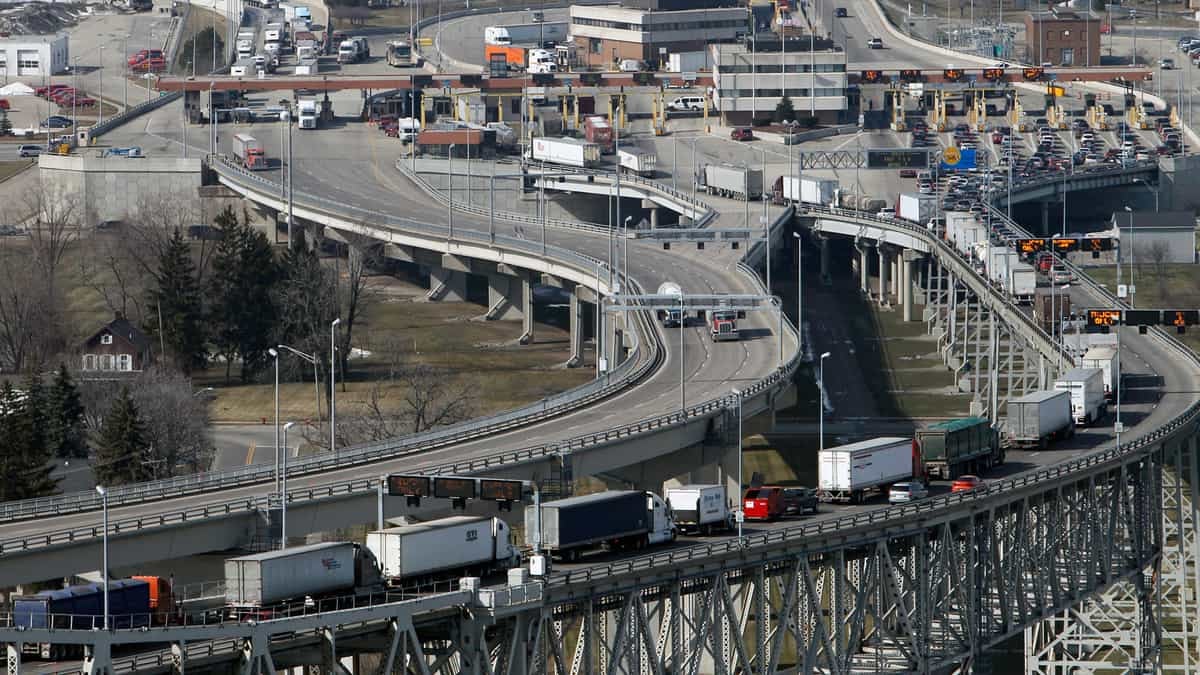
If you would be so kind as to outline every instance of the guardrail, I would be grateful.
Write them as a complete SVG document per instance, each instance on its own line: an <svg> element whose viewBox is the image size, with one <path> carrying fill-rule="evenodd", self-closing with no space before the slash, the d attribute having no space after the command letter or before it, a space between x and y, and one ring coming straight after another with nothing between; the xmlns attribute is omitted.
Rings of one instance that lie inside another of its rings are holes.
<svg viewBox="0 0 1200 675"><path fill-rule="evenodd" d="M89 131L89 138L95 139L132 119L170 103L182 97L182 92L160 93L159 96L132 107L91 127Z"/></svg>

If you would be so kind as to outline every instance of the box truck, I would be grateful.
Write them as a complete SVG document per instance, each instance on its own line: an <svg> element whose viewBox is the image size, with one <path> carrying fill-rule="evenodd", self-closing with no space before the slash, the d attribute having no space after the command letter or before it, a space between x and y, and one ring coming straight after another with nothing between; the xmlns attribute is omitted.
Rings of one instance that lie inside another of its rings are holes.
<svg viewBox="0 0 1200 675"><path fill-rule="evenodd" d="M665 489L664 496L674 515L676 527L682 532L686 533L706 535L716 531L728 530L733 524L733 516L727 499L725 485L684 485Z"/></svg>
<svg viewBox="0 0 1200 675"><path fill-rule="evenodd" d="M1038 275L1034 267L1028 263L1022 262L1016 258L1012 258L1008 271L1008 294L1019 304L1032 304L1036 292Z"/></svg>
<svg viewBox="0 0 1200 675"><path fill-rule="evenodd" d="M866 440L820 451L818 462L818 496L823 501L842 501L859 502L865 493L876 490L884 491L893 483L911 479L914 475L914 453L912 440L908 438L885 437Z"/></svg>
<svg viewBox="0 0 1200 675"><path fill-rule="evenodd" d="M917 193L901 193L898 201L896 214L898 218L922 225L926 225L936 217L937 207L937 195L925 195Z"/></svg>
<svg viewBox="0 0 1200 675"><path fill-rule="evenodd" d="M942 479L954 479L961 475L978 473L1005 461L997 431L986 418L972 416L944 421L916 431L913 441L914 454L919 458L926 476Z"/></svg>
<svg viewBox="0 0 1200 675"><path fill-rule="evenodd" d="M601 149L599 145L580 140L568 138L535 138L532 144L530 152L530 159L582 168L590 168L598 166L601 160Z"/></svg>
<svg viewBox="0 0 1200 675"><path fill-rule="evenodd" d="M262 145L254 138L246 134L236 134L233 138L233 154L236 160L249 170L264 170L268 168L265 154Z"/></svg>
<svg viewBox="0 0 1200 675"><path fill-rule="evenodd" d="M839 184L836 180L806 176L781 176L775 181L773 190L775 194L777 203L785 203L790 204L803 203L826 206L834 205Z"/></svg>
<svg viewBox="0 0 1200 675"><path fill-rule="evenodd" d="M1105 399L1109 401L1115 400L1116 393L1120 385L1120 370L1116 349L1108 346L1096 346L1088 349L1081 359L1080 367L1091 369L1100 369L1103 374L1102 380L1104 387Z"/></svg>
<svg viewBox="0 0 1200 675"><path fill-rule="evenodd" d="M657 159L655 153L641 150L633 150L631 151L622 149L618 151L619 165L626 171L644 177L651 177L655 176Z"/></svg>
<svg viewBox="0 0 1200 675"><path fill-rule="evenodd" d="M538 508L529 507L524 510L525 542L532 547L540 527L542 552L568 561L577 560L584 551L600 547L610 550L638 549L645 546L674 540L676 533L675 525L669 505L659 496L650 492L636 491L609 491L541 503L539 524Z"/></svg>
<svg viewBox="0 0 1200 675"><path fill-rule="evenodd" d="M1045 449L1051 440L1071 437L1074 432L1071 409L1071 397L1069 392L1056 390L1034 392L1008 401L1006 431L1008 443L1016 447Z"/></svg>
<svg viewBox="0 0 1200 675"><path fill-rule="evenodd" d="M709 164L704 166L704 184L707 193L744 201L761 199L763 188L763 171L729 164Z"/></svg>
<svg viewBox="0 0 1200 675"><path fill-rule="evenodd" d="M1058 378L1054 384L1054 390L1070 392L1071 411L1075 424L1082 426L1090 425L1107 414L1107 405L1104 392L1104 372L1098 368L1072 368Z"/></svg>
<svg viewBox="0 0 1200 675"><path fill-rule="evenodd" d="M231 616L236 617L280 603L328 594L349 594L360 588L378 587L379 581L375 561L358 546L348 542L328 542L227 559L225 563L225 600Z"/></svg>
<svg viewBox="0 0 1200 675"><path fill-rule="evenodd" d="M482 574L506 570L520 564L520 554L511 537L511 530L505 522L495 517L454 516L422 523L405 525L367 533L366 546L378 563L382 577L389 586L401 586L419 579L445 573Z"/></svg>

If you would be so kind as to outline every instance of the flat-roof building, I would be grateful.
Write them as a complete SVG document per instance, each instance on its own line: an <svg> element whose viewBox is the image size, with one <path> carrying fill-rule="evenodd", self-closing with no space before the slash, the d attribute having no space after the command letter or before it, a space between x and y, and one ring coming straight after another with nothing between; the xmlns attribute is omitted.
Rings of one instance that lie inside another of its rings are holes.
<svg viewBox="0 0 1200 675"><path fill-rule="evenodd" d="M714 79L713 101L725 123L731 125L751 124L753 118L770 117L785 95L791 99L797 118L814 115L822 124L839 121L847 107L847 89L846 52L827 40L788 36L786 44L773 34L759 34L755 39L740 43L711 45Z"/></svg>
<svg viewBox="0 0 1200 675"><path fill-rule="evenodd" d="M1031 11L1025 15L1025 61L1038 64L1048 63L1054 66L1089 66L1100 65L1100 34L1101 20L1097 14L1085 10L1072 10Z"/></svg>
<svg viewBox="0 0 1200 675"><path fill-rule="evenodd" d="M61 33L54 35L24 35L0 39L0 77L16 79L49 76L66 72L69 66L69 42L67 33Z"/></svg>
<svg viewBox="0 0 1200 675"><path fill-rule="evenodd" d="M575 43L580 64L597 69L605 69L625 59L634 59L655 64L670 52L702 51L715 42L728 42L736 40L750 32L749 12L743 7L721 7L719 2L706 3L695 1L684 3L690 9L675 9L682 4L666 0L626 0L642 6L594 5L572 5L570 9L570 33ZM707 3L714 6L696 7Z"/></svg>

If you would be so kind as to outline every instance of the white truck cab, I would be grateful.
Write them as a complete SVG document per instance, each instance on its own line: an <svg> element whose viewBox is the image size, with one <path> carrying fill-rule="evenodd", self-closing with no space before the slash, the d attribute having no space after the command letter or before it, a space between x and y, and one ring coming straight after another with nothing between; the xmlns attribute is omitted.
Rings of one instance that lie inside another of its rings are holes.
<svg viewBox="0 0 1200 675"><path fill-rule="evenodd" d="M674 541L677 533L673 513L669 504L656 494L647 492L647 510L651 516L651 530L647 536L647 544L652 545Z"/></svg>

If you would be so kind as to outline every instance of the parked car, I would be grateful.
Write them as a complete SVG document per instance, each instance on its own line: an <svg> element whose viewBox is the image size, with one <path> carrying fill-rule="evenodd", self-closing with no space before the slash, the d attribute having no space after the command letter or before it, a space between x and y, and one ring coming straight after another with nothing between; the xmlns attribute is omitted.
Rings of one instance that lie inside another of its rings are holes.
<svg viewBox="0 0 1200 675"><path fill-rule="evenodd" d="M959 492L971 490L979 487L983 485L983 480L974 475L963 475L953 481L951 488L951 492Z"/></svg>
<svg viewBox="0 0 1200 675"><path fill-rule="evenodd" d="M806 487L793 487L783 489L783 498L786 515L798 515L807 512L814 514L818 512L819 501L815 489Z"/></svg>
<svg viewBox="0 0 1200 675"><path fill-rule="evenodd" d="M893 484L889 492L888 499L891 504L905 503L928 497L928 490L921 482L901 482Z"/></svg>
<svg viewBox="0 0 1200 675"><path fill-rule="evenodd" d="M27 144L25 145L20 145L18 149L18 153L20 157L36 157L42 153L42 147L38 145Z"/></svg>
<svg viewBox="0 0 1200 675"><path fill-rule="evenodd" d="M731 139L737 141L746 141L753 140L754 136L750 127L736 127L731 132Z"/></svg>

